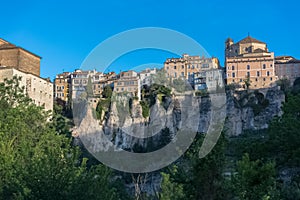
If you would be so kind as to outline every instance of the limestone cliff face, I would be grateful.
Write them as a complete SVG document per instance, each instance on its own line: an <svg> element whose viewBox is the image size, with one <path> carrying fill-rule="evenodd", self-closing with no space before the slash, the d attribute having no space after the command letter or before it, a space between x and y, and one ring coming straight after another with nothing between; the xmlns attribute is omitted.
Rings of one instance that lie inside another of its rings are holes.
<svg viewBox="0 0 300 200"><path fill-rule="evenodd" d="M97 122L107 138L113 143L116 148L131 151L143 153L154 151L162 147L174 139L176 140L176 132L183 126L187 124L200 133L206 133L215 120L213 116L213 97L195 97L193 102L189 104L187 121L182 122L184 113L182 107L184 99L177 97L169 97L162 101L157 98L154 104L150 109L150 117L144 118L142 114L142 107L137 100L128 101L128 97L120 97L112 101L109 110L102 120ZM241 134L246 130L258 130L267 128L270 122L274 116L279 116L282 114L281 107L285 97L282 91L277 88L270 88L257 91L240 91L236 92L230 91L226 93L226 118L224 126L227 134L233 136ZM153 195L159 190L160 178L160 173L149 173L142 186L142 192ZM129 191L134 191L134 182L128 185ZM195 109L199 106L199 110ZM196 115L191 115L196 112Z"/></svg>
<svg viewBox="0 0 300 200"><path fill-rule="evenodd" d="M240 135L243 131L248 130L258 130L267 128L271 120L276 116L280 116L282 113L281 108L282 104L285 100L285 94L276 87L272 88L248 92L246 91L234 92L228 92L227 97L227 117L225 125L226 133L232 136Z"/></svg>

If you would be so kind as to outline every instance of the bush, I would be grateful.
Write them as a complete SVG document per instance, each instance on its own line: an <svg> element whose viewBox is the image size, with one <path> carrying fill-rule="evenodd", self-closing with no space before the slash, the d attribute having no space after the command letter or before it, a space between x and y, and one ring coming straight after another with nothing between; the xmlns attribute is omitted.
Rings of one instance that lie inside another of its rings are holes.
<svg viewBox="0 0 300 200"><path fill-rule="evenodd" d="M148 102L146 101L141 101L140 104L142 107L142 114L144 118L145 118L149 117L150 113L150 107Z"/></svg>

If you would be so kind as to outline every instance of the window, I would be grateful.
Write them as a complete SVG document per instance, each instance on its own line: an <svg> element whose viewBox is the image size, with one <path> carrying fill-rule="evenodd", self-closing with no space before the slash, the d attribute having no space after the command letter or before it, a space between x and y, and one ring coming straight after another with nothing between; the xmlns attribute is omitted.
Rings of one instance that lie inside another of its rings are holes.
<svg viewBox="0 0 300 200"><path fill-rule="evenodd" d="M232 81L233 82L235 82L234 78Z"/></svg>
<svg viewBox="0 0 300 200"><path fill-rule="evenodd" d="M258 80L256 77L255 81L257 82Z"/></svg>
<svg viewBox="0 0 300 200"><path fill-rule="evenodd" d="M250 77L250 72L247 72L247 77Z"/></svg>
<svg viewBox="0 0 300 200"><path fill-rule="evenodd" d="M270 81L272 81L272 77L271 76Z"/></svg>
<svg viewBox="0 0 300 200"><path fill-rule="evenodd" d="M272 63L271 65L270 63L270 67L273 67Z"/></svg>
<svg viewBox="0 0 300 200"><path fill-rule="evenodd" d="M270 72L268 70L267 72L267 76L270 76Z"/></svg>
<svg viewBox="0 0 300 200"><path fill-rule="evenodd" d="M184 69L184 65L182 65L182 69Z"/></svg>
<svg viewBox="0 0 300 200"><path fill-rule="evenodd" d="M232 70L235 70L235 68L236 67L232 66Z"/></svg>
<svg viewBox="0 0 300 200"><path fill-rule="evenodd" d="M263 81L266 81L265 77L264 79L263 77Z"/></svg>
<svg viewBox="0 0 300 200"><path fill-rule="evenodd" d="M241 82L244 80L240 79L240 83Z"/></svg>
<svg viewBox="0 0 300 200"><path fill-rule="evenodd" d="M247 65L247 70L250 70L250 65Z"/></svg>
<svg viewBox="0 0 300 200"><path fill-rule="evenodd" d="M263 64L263 69L266 69L266 64Z"/></svg>
<svg viewBox="0 0 300 200"><path fill-rule="evenodd" d="M235 77L235 73L233 71L232 75L233 79Z"/></svg>
<svg viewBox="0 0 300 200"><path fill-rule="evenodd" d="M174 69L176 69L176 66L174 66Z"/></svg>
<svg viewBox="0 0 300 200"><path fill-rule="evenodd" d="M175 71L174 75L175 79L177 77L177 73Z"/></svg>
<svg viewBox="0 0 300 200"><path fill-rule="evenodd" d="M257 72L257 76L259 77L260 76L260 72L258 70Z"/></svg>

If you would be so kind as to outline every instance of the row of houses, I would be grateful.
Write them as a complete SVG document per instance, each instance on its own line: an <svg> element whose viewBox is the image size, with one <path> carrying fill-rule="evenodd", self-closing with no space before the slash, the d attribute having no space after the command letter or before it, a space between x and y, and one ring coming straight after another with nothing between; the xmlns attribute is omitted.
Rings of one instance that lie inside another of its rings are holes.
<svg viewBox="0 0 300 200"><path fill-rule="evenodd" d="M300 77L300 61L290 56L279 56L275 57L274 52L269 51L267 44L249 36L235 43L229 37L225 42L225 66L221 67L218 58L214 57L210 58L202 57L198 55L192 55L184 54L180 57L174 58L167 58L164 63L163 67L166 77L171 81L177 79L182 79L189 83L196 91L200 90L215 91L219 88L224 88L225 84L233 84L244 90L248 85L250 89L266 88L275 86L278 79L289 79L292 84L297 77ZM55 97L68 103L69 97L76 98L84 91L89 81L92 85L93 93L94 97L100 97L105 86L110 85L115 93L130 93L141 99L141 88L145 85L151 85L153 76L157 73L158 69L147 69L138 73L132 70L123 72L116 74L113 72L106 74L95 71L85 71L77 70L72 73L63 73L56 76L55 83Z"/></svg>
<svg viewBox="0 0 300 200"><path fill-rule="evenodd" d="M152 75L156 74L157 70L156 68L152 69L146 69L138 73L132 70L122 72L119 74L112 72L107 73L99 72L95 70L76 70L73 72L65 72L57 75L54 82L54 96L56 100L61 100L67 103L74 99L79 97L86 92L88 87L92 89L92 96L96 98L101 98L103 90L106 86L110 86L114 92L119 93L130 93L134 96L141 98L141 90L144 85L150 86L152 83Z"/></svg>
<svg viewBox="0 0 300 200"><path fill-rule="evenodd" d="M246 88L246 79L252 89L271 87L275 85L278 79L289 79L292 84L296 78L300 77L300 61L291 56L275 56L275 53L269 50L266 43L249 36L235 43L230 37L225 42L225 60L224 67L221 67L218 59L214 57L208 58L201 56L184 54L180 57L174 58L167 58L163 64L163 68L167 79L171 80L180 79L187 81L195 90L206 90L211 91L219 88L223 88L225 84L234 84L240 86L241 89ZM47 110L53 110L53 100L60 100L67 103L72 99L82 95L89 85L94 97L101 98L104 87L110 85L116 93L129 93L141 99L141 88L146 85L149 86L153 83L153 76L161 69L146 69L140 72L136 72L131 70L117 74L113 72L108 73L98 72L94 70L76 70L73 72L65 72L57 75L54 81L54 86L50 79L40 78L40 63L41 57L21 47L17 46L0 38L0 83L6 79L10 79L14 76L18 76L22 77L20 85L37 106L42 106Z"/></svg>

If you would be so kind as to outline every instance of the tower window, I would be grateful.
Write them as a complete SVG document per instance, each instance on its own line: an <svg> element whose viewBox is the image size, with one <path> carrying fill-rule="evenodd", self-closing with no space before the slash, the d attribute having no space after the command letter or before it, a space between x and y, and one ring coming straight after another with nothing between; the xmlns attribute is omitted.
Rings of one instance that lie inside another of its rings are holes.
<svg viewBox="0 0 300 200"><path fill-rule="evenodd" d="M250 70L250 65L247 65L247 70Z"/></svg>
<svg viewBox="0 0 300 200"><path fill-rule="evenodd" d="M235 68L236 67L232 66L232 70L235 70Z"/></svg>
<svg viewBox="0 0 300 200"><path fill-rule="evenodd" d="M260 76L260 72L258 70L257 72L257 76L259 77Z"/></svg>

